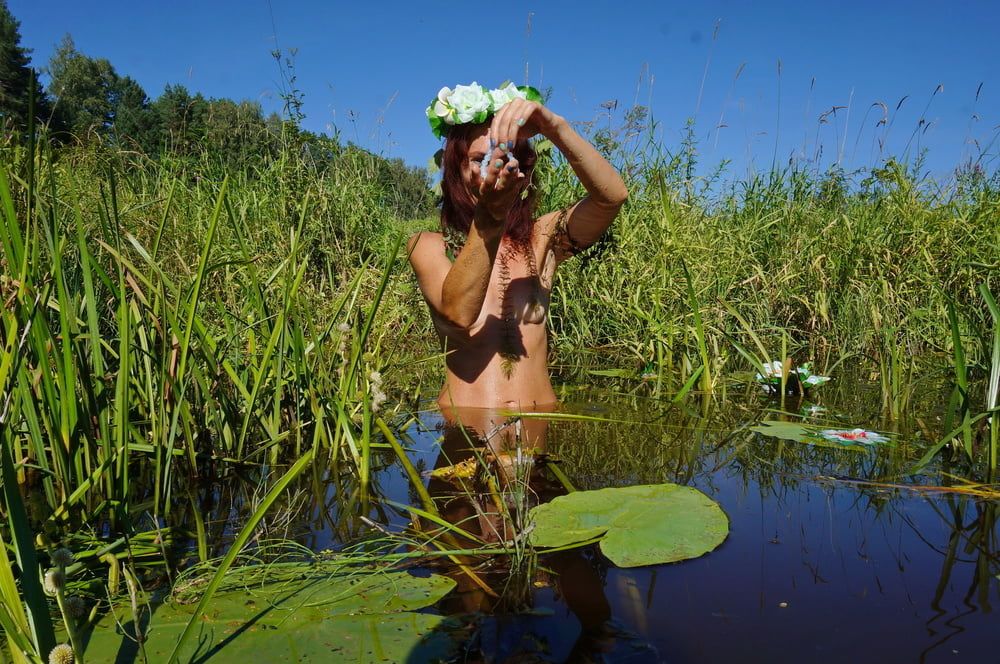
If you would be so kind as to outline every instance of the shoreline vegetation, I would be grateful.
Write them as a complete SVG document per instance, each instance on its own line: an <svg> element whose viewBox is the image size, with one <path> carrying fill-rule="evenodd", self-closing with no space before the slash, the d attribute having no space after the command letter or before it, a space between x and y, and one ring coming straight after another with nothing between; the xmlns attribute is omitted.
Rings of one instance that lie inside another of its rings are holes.
<svg viewBox="0 0 1000 664"><path fill-rule="evenodd" d="M88 120L63 97L53 104L36 89L20 115L5 113L0 152L0 434L3 493L0 503L0 628L14 662L43 662L60 641L79 639L75 625L97 622L97 607L110 595L138 604L144 580L171 578L181 558L206 565L219 559L195 498L200 482L235 469L255 468L262 488L247 522L232 525L231 542L246 543L292 500L282 492L292 482L326 473L341 479L356 516L369 513L373 458L394 450L406 465L392 417L413 408L439 384L440 361L428 317L400 248L407 233L436 227L429 175L334 139L300 132L301 96L289 92L285 119L265 120L257 107L193 97L175 86L151 103L130 79L115 76L117 107ZM698 179L693 126L679 147L657 144L641 108L615 129L591 136L624 175L631 197L603 241L562 268L551 299L552 361L564 381L582 380L591 368L647 383L652 394L667 401L698 393L707 400L776 358L810 363L825 376L848 360L879 382L886 419L903 418L923 374L947 375L953 388L943 421L929 425L933 440L965 451L968 473L992 484L997 464L997 387L1000 372L1000 172L985 172L978 162L960 166L948 184L923 179L919 163L888 159L856 172L787 167L721 186L722 173ZM541 212L562 207L583 193L566 163L542 142L536 174ZM190 639L190 627L241 551L235 545L220 564L180 641ZM77 53L68 41L60 54L67 72L102 64ZM60 570L66 590L43 588L49 569ZM69 594L87 598L85 612L73 614ZM154 133L133 141L125 120ZM141 111L157 114L158 128L143 124ZM424 501L422 519L434 521L433 501ZM173 531L179 513L195 530ZM34 110L47 108L49 127L38 123Z"/></svg>

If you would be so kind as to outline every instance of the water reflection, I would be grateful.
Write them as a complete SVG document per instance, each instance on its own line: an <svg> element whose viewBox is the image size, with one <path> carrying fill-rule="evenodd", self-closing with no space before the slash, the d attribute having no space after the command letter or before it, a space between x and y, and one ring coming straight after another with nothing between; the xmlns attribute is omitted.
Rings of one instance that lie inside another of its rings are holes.
<svg viewBox="0 0 1000 664"><path fill-rule="evenodd" d="M549 420L513 416L495 410L464 408L444 410L440 424L440 454L427 486L443 518L471 532L480 542L504 544L512 553L475 568L490 587L484 588L475 578L457 569L446 570L458 583L457 591L441 609L470 617L474 626L465 649L490 653L499 662L537 652L546 643L533 628L531 616L537 588L549 588L578 626L578 633L569 641L574 657L583 661L599 657L606 647L611 609L604 592L603 562L590 551L576 549L547 556L541 567L526 544L528 510L567 491L548 469ZM465 557L460 562L470 566L484 562Z"/></svg>
<svg viewBox="0 0 1000 664"><path fill-rule="evenodd" d="M947 483L934 469L916 480L904 474L924 446L912 443L920 428L912 422L896 422L894 445L867 450L830 449L770 438L748 430L759 419L786 417L767 410L775 405L753 397L701 400L696 410L662 404L638 395L581 394L561 410L605 417L611 421L523 420L519 428L499 415L430 415L441 449L431 467L446 468L478 454L495 467L499 493L508 501L519 485L502 465L528 447L553 458L578 489L671 481L696 486L720 503L731 519L731 535L720 548L703 558L676 564L626 570L612 567L592 550L541 558L530 594L509 604L482 593L460 594L444 610L494 614L478 621L474 662L531 656L538 661L646 661L711 662L728 660L838 662L933 661L995 658L993 605L1000 593L996 503L965 495L925 492L920 485ZM474 525L478 536L509 542L523 526L504 517L488 487L467 485L456 491L455 483L435 478L428 484L451 520ZM829 421L886 429L875 408L859 407L858 390L824 394L827 412L809 414ZM531 475L530 500L543 500L561 491L553 477L536 467ZM495 566L491 585L502 591L510 570ZM434 447L426 432L410 431L416 448ZM458 421L485 439L471 444Z"/></svg>

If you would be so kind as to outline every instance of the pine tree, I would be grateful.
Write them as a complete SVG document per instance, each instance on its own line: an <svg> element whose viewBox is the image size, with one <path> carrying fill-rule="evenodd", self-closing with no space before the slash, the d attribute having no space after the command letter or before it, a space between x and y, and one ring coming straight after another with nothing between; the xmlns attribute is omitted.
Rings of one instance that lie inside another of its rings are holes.
<svg viewBox="0 0 1000 664"><path fill-rule="evenodd" d="M5 126L10 124L19 129L27 128L28 121L28 112L31 96L34 95L35 116L42 124L49 121L51 114L51 106L37 77L33 81L30 65L30 50L21 46L20 24L9 11L5 0L0 0L0 124Z"/></svg>

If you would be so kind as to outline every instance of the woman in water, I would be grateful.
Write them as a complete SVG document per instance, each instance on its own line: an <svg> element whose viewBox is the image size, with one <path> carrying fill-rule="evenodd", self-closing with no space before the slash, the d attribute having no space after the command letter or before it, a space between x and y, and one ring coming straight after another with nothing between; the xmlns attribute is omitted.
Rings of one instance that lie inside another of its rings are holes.
<svg viewBox="0 0 1000 664"><path fill-rule="evenodd" d="M427 111L433 131L446 140L442 156L442 233L423 232L409 238L409 258L446 354L446 380L438 399L445 421L440 458L427 490L440 499L442 516L488 541L506 541L514 535L506 521L519 513L505 490L506 509L498 510L491 493L478 484L478 471L466 481L461 475L483 461L494 467L505 488L520 484L536 499L550 493L532 470L536 453L544 448L548 423L543 419L521 419L497 409L550 411L556 403L547 368L547 312L554 274L559 263L596 242L613 222L628 193L618 172L560 116L543 106L535 89L510 85L489 91L475 84L442 89ZM611 614L598 573L576 552L550 558L550 565L560 573L558 587L583 627L577 649L600 650L605 624ZM536 155L528 139L541 135L563 153L589 195L567 208L535 217L532 177ZM463 611L481 611L493 603L489 593L462 574L457 575ZM462 489L454 492L448 485L457 482Z"/></svg>
<svg viewBox="0 0 1000 664"><path fill-rule="evenodd" d="M626 187L614 167L562 117L542 105L535 89L510 85L491 91L475 84L442 89L427 111L434 132L445 137L442 165L442 233L423 232L409 238L409 257L446 353L446 379L438 401L443 410L467 407L484 408L543 409L556 403L547 368L547 312L554 273L561 262L596 242L610 225L627 197ZM528 139L541 135L562 152L587 192L587 196L567 208L535 217L535 190L531 183L536 155Z"/></svg>

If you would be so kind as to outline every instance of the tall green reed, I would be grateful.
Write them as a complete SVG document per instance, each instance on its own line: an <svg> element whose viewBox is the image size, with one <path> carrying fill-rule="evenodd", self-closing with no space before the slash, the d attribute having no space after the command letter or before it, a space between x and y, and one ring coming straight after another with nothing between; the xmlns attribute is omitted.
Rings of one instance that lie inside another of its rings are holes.
<svg viewBox="0 0 1000 664"><path fill-rule="evenodd" d="M0 318L2 407L4 468L3 507L19 574L7 557L0 561L0 587L7 601L1 617L11 651L46 656L54 643L46 599L40 590L33 532L36 523L58 542L76 524L106 521L114 533L125 533L125 556L142 556L132 543L143 539L143 514L168 520L180 497L173 494L185 478L208 472L216 462L282 464L289 458L323 454L331 465L345 463L363 487L369 482L373 409L368 370L387 363L371 351L381 299L393 279L399 240L367 238L364 251L350 238L340 240L349 260L323 253L314 220L342 213L382 224L385 212L333 208L320 194L332 185L326 178L298 178L307 171L292 163L292 185L257 184L244 173L211 181L156 165L128 170L120 153L66 153L58 159L34 148L0 170L0 289L6 305ZM24 485L41 489L43 508L27 515L16 499ZM271 247L261 230L263 214L292 212L296 223L271 220ZM363 186L363 171L340 170L337 185L346 186L352 172ZM209 556L204 523L196 536L201 558ZM172 521L154 531L157 540L168 540ZM151 469L152 496L142 469ZM369 269L379 259L383 269Z"/></svg>

